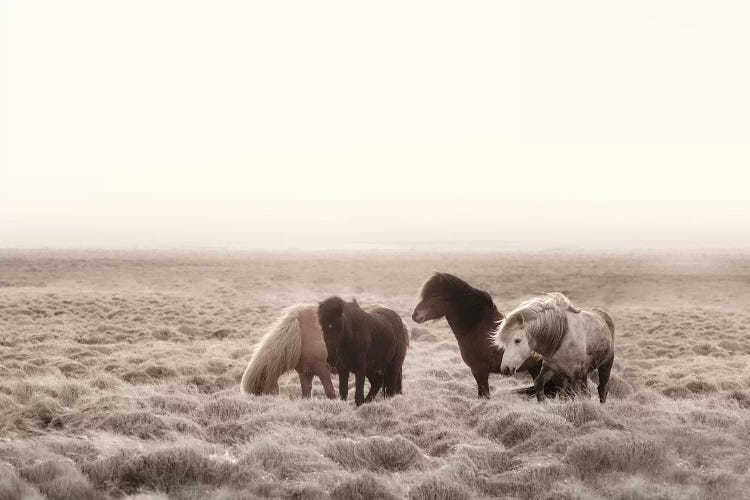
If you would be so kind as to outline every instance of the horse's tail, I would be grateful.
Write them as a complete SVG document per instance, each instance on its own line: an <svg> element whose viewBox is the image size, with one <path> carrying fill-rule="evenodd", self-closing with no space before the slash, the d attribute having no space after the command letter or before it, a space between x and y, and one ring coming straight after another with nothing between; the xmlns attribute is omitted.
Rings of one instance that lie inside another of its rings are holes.
<svg viewBox="0 0 750 500"><path fill-rule="evenodd" d="M610 331L613 340L614 342L615 330L615 326L613 320L609 314L605 311L601 309L595 308L592 310L602 317L605 321Z"/></svg>
<svg viewBox="0 0 750 500"><path fill-rule="evenodd" d="M280 376L296 367L300 359L302 351L302 337L301 326L298 316L299 311L310 306L302 305L297 305L284 309L281 316L260 341L255 350L242 378L241 385L241 394L268 394L269 384L274 384Z"/></svg>
<svg viewBox="0 0 750 500"><path fill-rule="evenodd" d="M404 352L409 348L410 344L410 338L409 334L408 329L403 321L399 316L400 325L401 329L400 335L400 341L402 344Z"/></svg>
<svg viewBox="0 0 750 500"><path fill-rule="evenodd" d="M398 337L398 351L403 354L402 363L410 344L410 338L408 329L400 316L397 316L400 329ZM392 394L402 394L403 374L403 363L399 368L394 381L394 386L392 390Z"/></svg>

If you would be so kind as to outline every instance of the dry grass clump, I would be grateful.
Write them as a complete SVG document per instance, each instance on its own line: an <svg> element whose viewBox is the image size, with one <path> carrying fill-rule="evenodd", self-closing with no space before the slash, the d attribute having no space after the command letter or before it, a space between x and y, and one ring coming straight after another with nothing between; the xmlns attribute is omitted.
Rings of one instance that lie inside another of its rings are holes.
<svg viewBox="0 0 750 500"><path fill-rule="evenodd" d="M144 373L156 381L160 380L173 378L177 376L177 371L174 369L166 366L160 365L148 365L143 369Z"/></svg>
<svg viewBox="0 0 750 500"><path fill-rule="evenodd" d="M212 443L222 443L228 445L234 445L246 443L254 436L258 434L258 430L242 422L218 422L208 424L205 429L204 434L206 440Z"/></svg>
<svg viewBox="0 0 750 500"><path fill-rule="evenodd" d="M551 412L560 416L578 428L583 427L587 429L598 427L604 427L614 429L624 429L624 426L611 416L610 406L601 405L598 400L586 397L579 397L560 401L556 404L551 405L550 410Z"/></svg>
<svg viewBox="0 0 750 500"><path fill-rule="evenodd" d="M174 331L169 328L161 328L152 332L153 337L158 340L167 340L172 339L178 336L178 333Z"/></svg>
<svg viewBox="0 0 750 500"><path fill-rule="evenodd" d="M364 472L341 482L331 490L330 496L332 500L395 500L399 497L394 494L385 484L387 481L368 472Z"/></svg>
<svg viewBox="0 0 750 500"><path fill-rule="evenodd" d="M44 447L50 452L55 455L59 455L76 463L80 463L94 459L99 455L99 451L96 446L89 441L78 439L74 437L51 437L44 440Z"/></svg>
<svg viewBox="0 0 750 500"><path fill-rule="evenodd" d="M203 412L207 421L215 421L217 420L221 422L234 421L246 415L253 413L253 405L248 401L237 397L229 398L224 397L206 403L203 407Z"/></svg>
<svg viewBox="0 0 750 500"><path fill-rule="evenodd" d="M464 486L460 484L453 483L437 477L431 477L409 490L409 500L468 500L474 497L473 492Z"/></svg>
<svg viewBox="0 0 750 500"><path fill-rule="evenodd" d="M11 383L9 387L5 387L6 393L12 396L15 401L21 404L26 404L38 390L34 385L24 380L17 379Z"/></svg>
<svg viewBox="0 0 750 500"><path fill-rule="evenodd" d="M239 461L239 466L247 466L256 470L261 470L271 474L279 480L285 480L298 479L309 473L325 471L331 469L330 463L320 453L304 448L291 446L290 444L267 438L260 438L251 444L244 455Z"/></svg>
<svg viewBox="0 0 750 500"><path fill-rule="evenodd" d="M346 439L334 441L326 446L324 452L326 456L350 470L358 470L363 469L376 472L391 471L404 471L420 465L425 462L425 457L417 446L409 440L399 436L392 438L381 437L377 436L358 440Z"/></svg>
<svg viewBox="0 0 750 500"><path fill-rule="evenodd" d="M115 389L122 385L122 382L119 378L107 373L100 373L90 379L90 385L93 387L102 391L110 391Z"/></svg>
<svg viewBox="0 0 750 500"><path fill-rule="evenodd" d="M552 436L558 437L567 433L573 427L567 420L545 409L535 409L529 412L511 412L502 417L496 419L484 418L477 428L479 434L500 442L507 447L513 447L525 443L529 440L538 441L546 441Z"/></svg>
<svg viewBox="0 0 750 500"><path fill-rule="evenodd" d="M140 410L107 415L96 423L96 428L126 435L138 437L142 439L157 438L163 438L168 430L168 426L163 419L146 410Z"/></svg>
<svg viewBox="0 0 750 500"><path fill-rule="evenodd" d="M647 473L661 473L666 462L665 448L663 444L651 439L631 436L625 433L617 431L603 431L580 437L571 443L565 455L565 461L575 467L581 476L585 478L612 471Z"/></svg>
<svg viewBox="0 0 750 500"><path fill-rule="evenodd" d="M583 482L573 479L567 479L563 481L558 481L548 486L546 485L539 489L542 490L535 497L541 500L598 500L602 497L596 493Z"/></svg>
<svg viewBox="0 0 750 500"><path fill-rule="evenodd" d="M468 457L477 469L497 474L518 468L522 462L512 453L503 449L494 448L486 443L482 443L482 445L461 445L452 450L458 455L464 455Z"/></svg>
<svg viewBox="0 0 750 500"><path fill-rule="evenodd" d="M88 395L91 391L89 387L83 383L78 381L66 381L53 390L52 395L57 398L61 405L68 407L72 407L81 397Z"/></svg>
<svg viewBox="0 0 750 500"><path fill-rule="evenodd" d="M20 419L16 420L20 429L29 424L38 429L45 429L52 421L63 413L63 408L56 400L50 397L42 395L35 395L20 408Z"/></svg>
<svg viewBox="0 0 750 500"><path fill-rule="evenodd" d="M480 479L478 487L486 494L492 497L508 497L537 498L548 492L550 486L556 482L566 480L574 475L571 467L556 460L548 460L544 462L527 464L498 475Z"/></svg>
<svg viewBox="0 0 750 500"><path fill-rule="evenodd" d="M69 431L80 432L91 430L98 430L138 437L144 439L163 438L170 428L163 418L156 415L146 407L144 402L127 397L107 396L103 398L93 398L86 401L74 410L58 416L55 420L55 427Z"/></svg>
<svg viewBox="0 0 750 500"><path fill-rule="evenodd" d="M730 399L736 401L740 408L750 410L750 391L735 390L730 392L728 396Z"/></svg>
<svg viewBox="0 0 750 500"><path fill-rule="evenodd" d="M20 470L21 476L29 482L33 484L50 500L67 500L73 498L83 500L97 500L100 496L92 485L71 462L64 459L52 459L42 462L36 463Z"/></svg>
<svg viewBox="0 0 750 500"><path fill-rule="evenodd" d="M111 491L121 491L127 493L135 493L143 487L167 493L193 483L208 484L216 487L231 483L232 477L238 474L238 467L231 462L210 458L194 448L170 448L142 454L125 452L81 466L83 471L94 483Z"/></svg>
<svg viewBox="0 0 750 500"><path fill-rule="evenodd" d="M44 496L35 488L20 478L10 466L0 463L0 499L5 500L43 500Z"/></svg>
<svg viewBox="0 0 750 500"><path fill-rule="evenodd" d="M238 422L247 426L249 432L263 433L280 425L301 429L314 429L336 437L347 435L355 435L364 433L368 427L368 423L352 416L351 404L340 401L319 400L303 401L274 400L271 396L253 399L253 404L258 404L259 399L271 402L270 406L265 406L240 420Z"/></svg>
<svg viewBox="0 0 750 500"><path fill-rule="evenodd" d="M642 475L634 475L623 479L617 482L617 487L611 484L604 487L606 498L611 498L617 500L672 500L676 498L695 500L713 499L719 497L706 496L702 496L700 488L696 486L687 484L681 487L675 485L656 482L650 478Z"/></svg>

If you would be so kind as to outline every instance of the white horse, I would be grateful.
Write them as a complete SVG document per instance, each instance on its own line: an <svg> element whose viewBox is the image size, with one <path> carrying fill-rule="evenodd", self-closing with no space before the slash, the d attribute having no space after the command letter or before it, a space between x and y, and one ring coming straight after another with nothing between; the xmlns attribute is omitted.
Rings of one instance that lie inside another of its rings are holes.
<svg viewBox="0 0 750 500"><path fill-rule="evenodd" d="M541 370L535 381L535 390L538 401L544 401L544 385L555 373L567 376L587 392L587 375L594 370L598 370L599 383L598 390L600 402L605 403L607 396L610 373L614 359L614 324L611 317L605 311L598 309L581 310L571 305L569 299L560 293L550 293L523 303L510 313L496 331L494 340L504 351L500 371L507 375L515 372L533 352L539 353L543 359Z"/></svg>
<svg viewBox="0 0 750 500"><path fill-rule="evenodd" d="M313 377L318 376L324 386L325 394L329 399L337 397L331 381L331 375L327 362L327 351L318 317L318 306L301 304L285 308L282 315L261 340L257 346L251 359L243 375L241 383L241 394L279 394L278 378L295 368L300 378L302 397L309 398L311 393Z"/></svg>

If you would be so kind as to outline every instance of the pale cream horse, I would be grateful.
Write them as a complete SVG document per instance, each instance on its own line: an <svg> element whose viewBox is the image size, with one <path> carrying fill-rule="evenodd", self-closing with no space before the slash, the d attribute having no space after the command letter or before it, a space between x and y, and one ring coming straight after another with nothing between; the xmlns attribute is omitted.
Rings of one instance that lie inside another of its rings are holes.
<svg viewBox="0 0 750 500"><path fill-rule="evenodd" d="M544 386L556 373L568 377L580 388L587 392L587 375L597 369L599 379L598 392L601 403L606 402L610 373L614 359L614 324L609 314L599 309L579 309L571 305L569 299L561 293L550 293L523 303L510 313L495 332L495 341L504 351L500 369L503 374L512 374L535 352L540 354L543 359L541 370L535 381L535 390L538 401L544 401Z"/></svg>
<svg viewBox="0 0 750 500"><path fill-rule="evenodd" d="M318 376L322 383L327 397L332 399L336 397L327 360L327 352L318 318L318 306L301 304L285 308L281 316L260 341L242 377L241 386L241 394L279 394L278 378L295 368L300 378L302 397L309 398L311 393L313 377Z"/></svg>

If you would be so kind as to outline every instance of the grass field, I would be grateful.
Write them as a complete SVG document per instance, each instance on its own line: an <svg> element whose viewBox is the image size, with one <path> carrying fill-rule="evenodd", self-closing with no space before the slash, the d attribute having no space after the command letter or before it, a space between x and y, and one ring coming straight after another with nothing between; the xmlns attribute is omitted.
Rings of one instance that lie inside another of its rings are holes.
<svg viewBox="0 0 750 500"><path fill-rule="evenodd" d="M0 251L0 498L201 498L238 499L262 497L463 499L476 498L750 498L750 255L738 252L609 254L539 253L302 253L5 251ZM616 322L616 358L609 401L602 407L595 398L541 403L507 393L531 382L523 376L491 378L492 400L477 401L475 384L444 321L418 328L409 319L421 282L435 270L451 272L492 293L500 309L507 312L521 300L541 291L564 290L576 304L607 308ZM280 397L241 397L238 384L255 344L285 305L317 301L333 294L356 298L363 304L382 303L398 311L412 331L412 345L405 362L404 395L355 408L353 402L327 401L316 379L311 400L302 400L296 374L283 380Z"/></svg>

